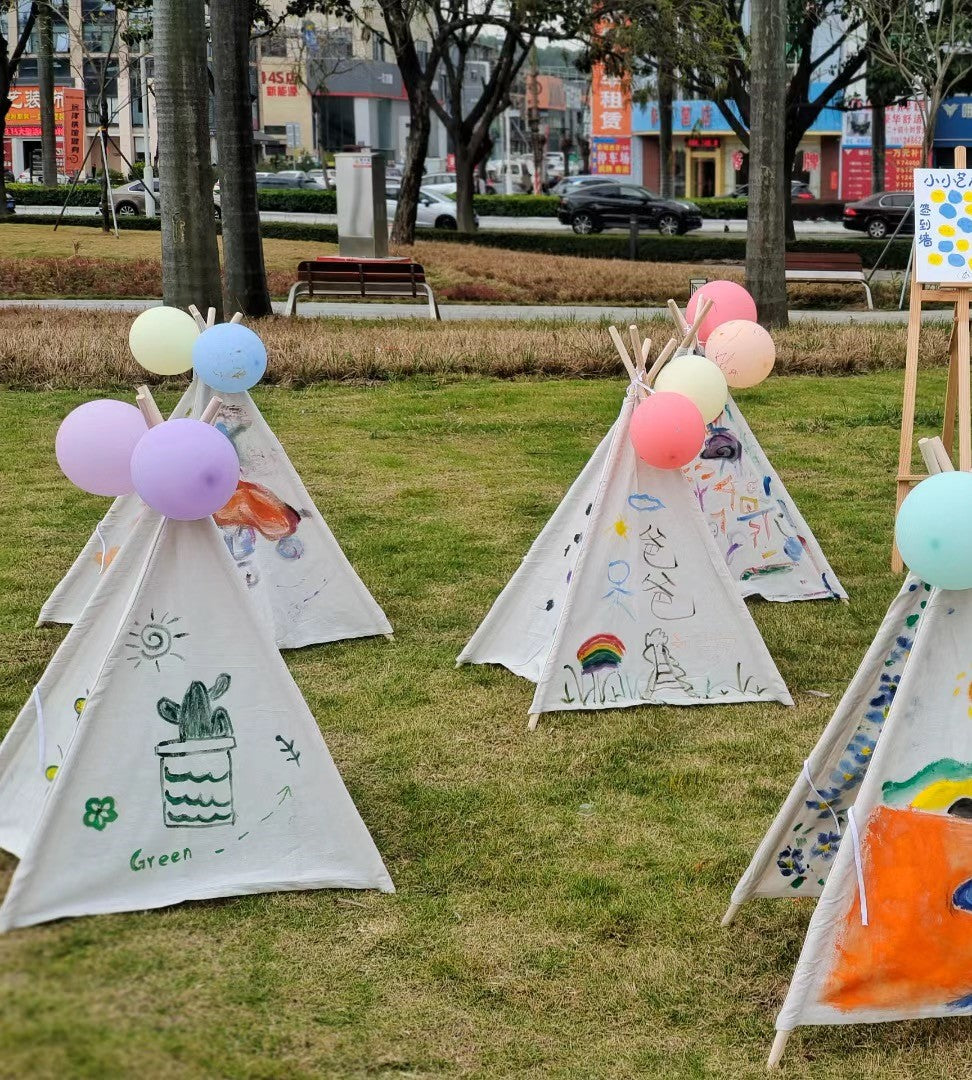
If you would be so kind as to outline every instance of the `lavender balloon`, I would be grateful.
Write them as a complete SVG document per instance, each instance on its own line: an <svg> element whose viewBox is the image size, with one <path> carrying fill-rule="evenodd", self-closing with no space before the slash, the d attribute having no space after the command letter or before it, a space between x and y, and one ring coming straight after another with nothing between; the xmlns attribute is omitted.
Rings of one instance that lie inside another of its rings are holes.
<svg viewBox="0 0 972 1080"><path fill-rule="evenodd" d="M102 399L86 403L76 408L62 422L56 435L55 452L59 466L70 481L83 490L96 495L117 496L134 492L130 466L133 452L147 430L145 421L137 408L127 403L110 399Z"/></svg>
<svg viewBox="0 0 972 1080"><path fill-rule="evenodd" d="M131 478L135 489L144 502L165 516L179 520L196 520L210 516L224 506L236 489L239 479L239 462L234 446L224 434L210 425L194 419L174 419L149 429L137 446L131 460Z"/></svg>

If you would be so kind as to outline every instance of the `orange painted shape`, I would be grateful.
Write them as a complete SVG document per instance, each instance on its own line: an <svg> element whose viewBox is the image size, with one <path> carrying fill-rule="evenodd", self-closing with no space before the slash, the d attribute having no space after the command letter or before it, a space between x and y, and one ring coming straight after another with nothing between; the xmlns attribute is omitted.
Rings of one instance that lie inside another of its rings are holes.
<svg viewBox="0 0 972 1080"><path fill-rule="evenodd" d="M953 908L951 900L956 889L972 876L972 821L914 810L881 806L871 812L862 835L863 873L868 902L869 926L861 926L859 897L855 885L853 902L838 934L832 968L823 992L823 1002L842 1010L887 1009L893 1012L945 1004L972 993L972 913Z"/></svg>
<svg viewBox="0 0 972 1080"><path fill-rule="evenodd" d="M94 556L95 562L105 570L112 562L120 549L118 546L110 547L102 556L102 552L96 552Z"/></svg>
<svg viewBox="0 0 972 1080"><path fill-rule="evenodd" d="M269 540L276 541L294 535L301 516L264 486L241 479L236 491L224 507L213 516L216 524L222 526L241 526L253 528Z"/></svg>

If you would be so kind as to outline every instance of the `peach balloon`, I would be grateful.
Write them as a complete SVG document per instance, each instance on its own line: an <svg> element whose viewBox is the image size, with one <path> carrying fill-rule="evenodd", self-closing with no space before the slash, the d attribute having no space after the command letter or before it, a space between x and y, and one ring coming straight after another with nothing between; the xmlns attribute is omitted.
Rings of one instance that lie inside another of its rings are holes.
<svg viewBox="0 0 972 1080"><path fill-rule="evenodd" d="M706 427L699 409L690 399L679 393L658 391L652 394L634 408L628 435L638 456L649 465L664 469L678 469L690 463L702 449L706 434Z"/></svg>
<svg viewBox="0 0 972 1080"><path fill-rule="evenodd" d="M730 388L745 388L754 386L763 381L772 371L776 356L775 345L769 333L757 323L743 319L736 319L723 324L716 328L709 337L705 346L705 355L721 369Z"/></svg>
<svg viewBox="0 0 972 1080"><path fill-rule="evenodd" d="M700 326L698 336L699 342L704 345L711 333L719 326L729 321L742 319L755 321L757 314L755 302L747 290L737 283L725 280L715 280L704 285L691 296L686 307L686 318L689 323L693 322L699 305L703 299L710 299L714 304Z"/></svg>

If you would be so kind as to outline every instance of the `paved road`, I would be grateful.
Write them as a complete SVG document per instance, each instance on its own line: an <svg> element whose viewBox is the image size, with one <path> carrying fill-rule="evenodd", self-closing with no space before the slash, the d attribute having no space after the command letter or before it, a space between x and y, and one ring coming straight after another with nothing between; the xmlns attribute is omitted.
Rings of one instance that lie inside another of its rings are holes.
<svg viewBox="0 0 972 1080"><path fill-rule="evenodd" d="M521 217L483 216L480 220L480 229L494 231L551 231L569 233L571 228L550 217ZM337 216L330 214L282 213L263 211L260 220L310 224L337 224ZM800 221L794 225L796 233L820 236L848 237L848 232L833 222ZM732 221L710 220L703 221L701 233L723 235L727 232L735 235L744 236L746 232L746 220L741 219ZM22 213L52 215L60 212L60 206L22 206ZM97 208L89 207L70 208L71 215L84 216L94 216L98 214Z"/></svg>
<svg viewBox="0 0 972 1080"><path fill-rule="evenodd" d="M457 304L446 302L441 305L442 318L449 321L478 320L537 320L610 321L625 324L652 317L668 318L668 309L657 307L503 305ZM298 305L299 314L307 316L334 316L361 319L427 318L427 306L424 302L415 304L338 302L325 304L306 302ZM160 300L94 300L49 299L45 300L0 300L0 307L39 307L57 310L116 310L138 312L160 304ZM789 317L796 322L813 321L829 324L906 324L908 311L821 311L793 310ZM924 322L951 321L952 309L923 311ZM275 311L282 315L284 303L274 302Z"/></svg>

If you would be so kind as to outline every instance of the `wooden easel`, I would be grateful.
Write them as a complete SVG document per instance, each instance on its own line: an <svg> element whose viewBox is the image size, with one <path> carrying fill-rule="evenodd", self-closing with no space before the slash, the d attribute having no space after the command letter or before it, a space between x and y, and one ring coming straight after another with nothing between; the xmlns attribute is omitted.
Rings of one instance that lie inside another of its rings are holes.
<svg viewBox="0 0 972 1080"><path fill-rule="evenodd" d="M970 373L970 303L972 299L972 286L945 284L935 287L928 287L918 282L915 274L911 284L896 500L896 509L900 507L912 484L926 478L924 474L914 474L912 463L922 306L924 302L948 302L955 305L949 345L949 362L942 434L942 442L950 460L954 454L955 418L957 409L959 447L958 468L963 471L972 471L972 377ZM956 147L954 168L966 169L966 147ZM892 554L892 570L900 573L905 568L895 545Z"/></svg>

